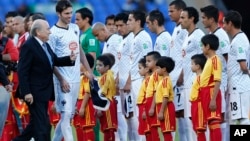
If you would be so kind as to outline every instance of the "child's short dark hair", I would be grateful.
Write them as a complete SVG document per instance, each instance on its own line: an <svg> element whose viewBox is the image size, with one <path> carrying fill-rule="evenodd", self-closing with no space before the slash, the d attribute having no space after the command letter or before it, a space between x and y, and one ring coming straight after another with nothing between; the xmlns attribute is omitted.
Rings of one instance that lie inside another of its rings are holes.
<svg viewBox="0 0 250 141"><path fill-rule="evenodd" d="M110 68L112 68L112 67L115 63L115 56L113 54L109 53L105 53L101 55L107 56L110 60L111 64Z"/></svg>
<svg viewBox="0 0 250 141"><path fill-rule="evenodd" d="M192 56L191 59L191 61L192 59L195 64L200 66L203 71L203 69L206 63L207 58L206 57L204 54L196 54Z"/></svg>
<svg viewBox="0 0 250 141"><path fill-rule="evenodd" d="M85 54L87 60L90 68L93 68L94 66L94 58L91 54L87 53L88 54Z"/></svg>
<svg viewBox="0 0 250 141"><path fill-rule="evenodd" d="M152 52L148 52L146 56L152 56L155 61L156 59L156 61L161 58L161 56L159 52L155 51L150 51Z"/></svg>
<svg viewBox="0 0 250 141"><path fill-rule="evenodd" d="M217 51L216 50L218 49L219 45L219 40L217 36L213 34L206 34L208 35L204 35L201 40L201 41L204 46L209 45L211 50Z"/></svg>
<svg viewBox="0 0 250 141"><path fill-rule="evenodd" d="M163 56L159 59L158 60L156 64L156 66L159 66L161 68L166 68L166 71L169 73L174 69L175 65L175 63L173 59L169 57Z"/></svg>
<svg viewBox="0 0 250 141"><path fill-rule="evenodd" d="M98 57L97 60L102 62L104 66L109 66L109 70L112 66L112 64L110 58L109 59L108 55L102 55Z"/></svg>
<svg viewBox="0 0 250 141"><path fill-rule="evenodd" d="M145 69L146 67L146 61L145 57L144 57L140 59L138 63L141 64Z"/></svg>

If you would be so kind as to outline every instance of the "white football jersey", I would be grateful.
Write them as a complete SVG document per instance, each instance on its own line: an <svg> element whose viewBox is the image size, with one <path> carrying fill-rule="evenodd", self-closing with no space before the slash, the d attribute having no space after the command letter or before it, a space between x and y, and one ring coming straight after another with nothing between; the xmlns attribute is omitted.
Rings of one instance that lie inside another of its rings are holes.
<svg viewBox="0 0 250 141"><path fill-rule="evenodd" d="M173 70L170 74L170 78L171 76L173 86L175 86L182 70L182 46L184 42L185 38L186 37L188 33L186 29L182 29L180 24L175 27L173 32L172 34L172 38L170 50L170 56L175 62L175 66Z"/></svg>
<svg viewBox="0 0 250 141"><path fill-rule="evenodd" d="M243 74L242 69L241 71L240 65L238 61L245 60L247 64L249 56L248 58L250 48L249 41L245 33L241 32L234 36L234 37L231 42L230 47L231 45L230 50L228 56L227 73L228 71L229 86L236 88L239 93L246 92L250 90L250 79L248 74Z"/></svg>
<svg viewBox="0 0 250 141"><path fill-rule="evenodd" d="M182 49L183 66L184 84L184 88L191 88L192 84L193 81L195 77L195 73L192 72L191 67L191 58L193 55L202 53L201 44L201 39L204 35L204 33L201 29L197 28L194 31L187 36L186 37L183 44Z"/></svg>
<svg viewBox="0 0 250 141"><path fill-rule="evenodd" d="M118 49L120 45L122 40L122 36L121 36L117 34L112 34L107 40L104 44L103 49L103 53L102 51L103 55L105 53L109 53L113 54L115 58L115 62L112 68L111 69L114 73L114 77L116 78L118 70Z"/></svg>
<svg viewBox="0 0 250 141"><path fill-rule="evenodd" d="M131 32L123 39L119 47L118 52L118 64L119 80L119 87L120 89L124 88L125 85L129 75L130 69L130 49L132 46L132 42L134 38L134 34Z"/></svg>
<svg viewBox="0 0 250 141"><path fill-rule="evenodd" d="M140 59L144 57L147 53L152 51L153 50L152 45L152 40L150 36L145 30L141 30L140 32L135 35L134 36L134 37L131 48L130 49L130 63L131 69L130 67L131 80L135 80L141 78L140 73L139 75L138 63Z"/></svg>
<svg viewBox="0 0 250 141"><path fill-rule="evenodd" d="M76 53L77 57L75 61L75 65L73 66L57 67L60 73L68 82L72 83L76 82L80 82L80 55L79 50L80 52L79 43L79 38L80 32L78 27L76 24L70 23L67 28L58 27L57 25L52 26L51 30L50 28L51 33L49 37L49 41L48 42L50 45L55 54L59 57L68 56L70 55L72 51L75 53ZM59 82L55 76L54 78L55 82L58 83L60 83Z"/></svg>
<svg viewBox="0 0 250 141"><path fill-rule="evenodd" d="M170 54L171 38L170 34L166 31L163 31L165 32L161 32L157 37L154 45L154 51L156 51L160 53L162 57L163 56L168 56L169 58Z"/></svg>

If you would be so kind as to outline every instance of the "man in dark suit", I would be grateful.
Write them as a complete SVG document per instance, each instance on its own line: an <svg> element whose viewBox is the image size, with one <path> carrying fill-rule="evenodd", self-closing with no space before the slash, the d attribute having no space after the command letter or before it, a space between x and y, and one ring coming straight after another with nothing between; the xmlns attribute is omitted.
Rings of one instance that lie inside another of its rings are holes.
<svg viewBox="0 0 250 141"><path fill-rule="evenodd" d="M67 56L59 58L54 54L47 42L49 38L50 30L49 25L47 21L39 19L33 22L31 29L31 36L23 45L21 49L19 62L18 65L19 87L19 91L20 95L26 102L29 108L30 116L30 121L28 125L21 135L15 138L13 141L29 141L33 137L37 141L50 141L50 135L51 127L47 113L48 109L48 103L50 99L54 97L53 72L53 66L70 66L74 65L74 62L77 56L72 52L71 56Z"/></svg>

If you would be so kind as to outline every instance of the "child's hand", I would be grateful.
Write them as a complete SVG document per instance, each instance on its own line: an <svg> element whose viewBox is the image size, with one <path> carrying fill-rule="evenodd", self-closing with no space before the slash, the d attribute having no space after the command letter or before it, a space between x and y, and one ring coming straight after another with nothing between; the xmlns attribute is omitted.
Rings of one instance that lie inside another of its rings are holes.
<svg viewBox="0 0 250 141"><path fill-rule="evenodd" d="M79 114L79 112L76 106L75 108L75 114Z"/></svg>
<svg viewBox="0 0 250 141"><path fill-rule="evenodd" d="M150 108L149 113L148 111L149 116L153 116L155 111L154 112L154 108Z"/></svg>
<svg viewBox="0 0 250 141"><path fill-rule="evenodd" d="M86 116L85 115L85 109L84 108L80 108L79 112L79 116L82 117Z"/></svg>
<svg viewBox="0 0 250 141"><path fill-rule="evenodd" d="M216 111L217 106L216 105L216 100L211 100L209 105L209 109L212 111Z"/></svg>
<svg viewBox="0 0 250 141"><path fill-rule="evenodd" d="M146 118L146 111L144 110L142 114L142 119L145 120Z"/></svg>
<svg viewBox="0 0 250 141"><path fill-rule="evenodd" d="M161 120L159 121L164 120L164 115L161 111L158 115L158 120Z"/></svg>
<svg viewBox="0 0 250 141"><path fill-rule="evenodd" d="M11 84L9 84L5 86L6 91L11 92L13 91L13 88Z"/></svg>

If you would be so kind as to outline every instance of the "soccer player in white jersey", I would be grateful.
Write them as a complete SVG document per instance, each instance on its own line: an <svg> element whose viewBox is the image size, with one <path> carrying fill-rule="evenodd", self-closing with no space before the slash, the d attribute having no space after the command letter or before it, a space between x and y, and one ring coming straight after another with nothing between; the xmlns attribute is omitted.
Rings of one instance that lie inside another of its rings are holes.
<svg viewBox="0 0 250 141"><path fill-rule="evenodd" d="M188 136L187 141L195 141L196 139L196 135L192 129L192 124L190 119L191 115L191 105L189 100L191 89L192 83L194 79L195 74L192 71L190 65L191 67L191 57L196 54L198 54L202 52L201 47L201 39L204 35L203 31L200 29L196 27L196 25L199 20L199 14L197 10L193 7L187 7L181 12L180 19L181 27L187 30L188 31L188 35L186 37L182 46L183 72L184 95L185 99L184 103L185 103L184 113L184 117L186 121L187 126L187 130Z"/></svg>
<svg viewBox="0 0 250 141"><path fill-rule="evenodd" d="M183 74L182 71L182 45L187 34L188 33L186 29L182 29L181 27L180 20L180 15L183 9L186 8L186 3L182 0L173 0L169 5L169 15L172 21L176 23L176 25L172 34L172 38L170 50L170 56L175 62L175 66L174 70L170 73L170 75L174 89L174 94L175 96L174 101L176 113L176 116L178 124L179 139L182 141L187 141L186 136L187 132L185 130L187 127L185 123L184 114L184 104L183 83L183 77L179 77Z"/></svg>
<svg viewBox="0 0 250 141"><path fill-rule="evenodd" d="M142 82L142 78L139 73L138 67L138 63L140 59L144 57L147 53L153 50L152 45L152 40L149 34L143 28L145 24L146 18L144 13L140 11L132 11L129 15L129 17L127 23L129 31L133 32L134 36L132 43L132 45L130 48L130 66L131 86L131 92L133 96L133 101L136 101L138 97L140 87ZM134 104L135 110L134 114L137 118L138 116L138 107ZM144 138L140 136L139 136L137 131L136 136L136 141L140 141ZM137 120L135 124L138 130L139 121Z"/></svg>
<svg viewBox="0 0 250 141"><path fill-rule="evenodd" d="M114 34L103 24L98 22L93 25L93 29L92 31L94 35L99 41L104 42L103 52L102 52L103 54L107 53L111 53L115 58L115 62L112 68L111 69L114 73L116 80L118 80L119 62L119 55L118 51L119 47L121 44L122 40L122 36L116 35L118 34ZM126 120L121 111L121 101L120 96L116 95L115 98L117 102L117 107L118 133L120 141L126 141L127 139L127 134L124 133L127 133L127 125ZM117 134L115 134L116 136L117 139ZM118 82L119 84L119 81L115 81ZM119 92L116 93L119 94Z"/></svg>
<svg viewBox="0 0 250 141"><path fill-rule="evenodd" d="M130 69L130 47L132 46L132 42L134 37L134 34L128 30L127 22L128 18L128 14L124 13L120 13L116 15L115 20L115 24L117 28L118 34L122 36L123 38L122 42L119 47L118 50L118 63L119 89L121 101L121 110L118 109L118 121L119 123L119 119L124 119L124 115L125 115L127 119L126 126L122 125L119 128L119 124L118 127L118 133L120 128L122 128L121 129L119 135L124 137L121 139L126 139L127 141L127 135L130 140L135 140L133 135L137 135L138 130L136 124L138 119L137 118L134 114L134 108L133 104L136 101L132 101L132 96L130 92L131 83L130 74L129 75ZM124 134L124 133L128 133L129 134ZM127 129L124 127L128 127ZM123 124L125 123L120 123Z"/></svg>
<svg viewBox="0 0 250 141"><path fill-rule="evenodd" d="M230 46L230 50L228 54L227 70L228 74L228 79L230 99L230 124L237 124L237 120L240 124L244 124L249 125L249 118L250 104L249 106L250 100L250 86L249 88L250 82L249 73L247 64L250 62L248 62L249 56L249 50L250 48L249 41L245 33L241 31L242 17L239 12L235 11L230 11L224 16L223 27L224 29L229 35L232 38Z"/></svg>
<svg viewBox="0 0 250 141"><path fill-rule="evenodd" d="M118 67L118 62L117 64L118 57L117 53L118 51L118 47L120 44L122 40L122 37L116 34L111 33L106 27L103 23L97 22L92 27L92 31L93 35L100 41L105 43L104 44L102 54L107 53L111 53L115 58L115 63L112 67L111 70L113 71L115 78L117 77Z"/></svg>
<svg viewBox="0 0 250 141"><path fill-rule="evenodd" d="M51 33L49 41L51 47L57 56L64 56L70 54L72 51L77 54L77 58L74 66L70 67L58 67L54 69L54 74L55 72L56 77L54 77L55 89L55 104L57 111L61 113L61 117L56 127L55 132L53 137L53 141L60 141L63 139L69 141L73 141L73 135L70 123L73 116L75 112L75 106L77 99L79 91L80 81L80 61L84 65L91 75L91 80L93 77L92 70L90 69L84 53L79 45L79 36L80 32L78 26L75 24L70 23L72 15L72 6L70 2L66 0L62 1L58 1L56 5L56 11L59 18L57 23L51 28Z"/></svg>
<svg viewBox="0 0 250 141"><path fill-rule="evenodd" d="M214 34L218 37L219 41L219 47L216 53L220 58L220 59L222 62L222 76L220 88L222 96L222 120L223 120L221 125L222 133L222 137L223 141L228 141L229 139L229 128L227 128L228 121L225 121L226 104L225 93L227 89L227 71L226 66L227 68L227 63L228 53L230 48L229 47L230 41L228 36L226 32L218 25L219 11L215 6L211 5L210 5L200 9L201 12L202 22L205 28L208 29L210 34Z"/></svg>
<svg viewBox="0 0 250 141"><path fill-rule="evenodd" d="M117 27L116 27L114 19L115 19L115 15L113 14L109 15L108 15L105 20L105 25L108 30L112 33L115 34L117 33Z"/></svg>
<svg viewBox="0 0 250 141"><path fill-rule="evenodd" d="M153 50L158 52L162 55L160 56L169 56L170 54L171 37L169 33L165 30L164 23L164 17L162 12L158 10L152 10L148 15L146 19L147 26L151 32L152 32L158 35L157 36L153 49Z"/></svg>

